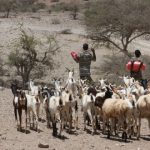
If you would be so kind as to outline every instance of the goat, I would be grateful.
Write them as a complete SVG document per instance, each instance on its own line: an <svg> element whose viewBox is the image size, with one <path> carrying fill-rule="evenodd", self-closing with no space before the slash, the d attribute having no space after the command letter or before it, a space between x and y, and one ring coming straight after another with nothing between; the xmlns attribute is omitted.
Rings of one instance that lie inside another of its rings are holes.
<svg viewBox="0 0 150 150"><path fill-rule="evenodd" d="M73 101L71 101L72 105L73 123L74 121L75 129L79 128L78 127L78 104L77 99L78 89L77 84L74 78L74 70L70 71L72 70L67 69L68 73L68 79L67 79L65 87L64 86L65 91L68 91L73 97Z"/></svg>
<svg viewBox="0 0 150 150"><path fill-rule="evenodd" d="M40 102L40 100L38 96L34 96L26 94L25 96L27 100L27 112L29 116L29 120L30 126L31 128L31 119L30 112L32 112L32 116L33 126L34 128L34 119L35 117L36 125L36 131L40 132L39 131L39 126L38 122L39 116Z"/></svg>
<svg viewBox="0 0 150 150"><path fill-rule="evenodd" d="M48 104L48 107L50 115L50 118L52 122L53 132L53 136L57 136L57 126L56 124L58 119L60 122L60 127L59 134L60 136L63 128L63 120L62 120L64 116L64 109L63 102L60 96L52 96L52 98L51 96Z"/></svg>
<svg viewBox="0 0 150 150"><path fill-rule="evenodd" d="M136 80L132 77L125 76L121 77L118 77L124 80L123 81L126 86L127 87L131 86L135 81Z"/></svg>
<svg viewBox="0 0 150 150"><path fill-rule="evenodd" d="M26 131L27 134L27 99L25 97L25 93L22 91L17 91L14 96L13 103L14 109L15 117L17 124L17 130L21 131L22 129L22 111L24 108L25 112L25 117L26 129L25 127ZM20 125L18 129L18 122L17 111L18 110L19 119Z"/></svg>
<svg viewBox="0 0 150 150"><path fill-rule="evenodd" d="M84 122L84 130L86 130L86 118L88 114L90 120L92 124L92 135L93 135L96 129L96 123L95 125L96 121L95 114L96 116L94 101L95 103L95 95L94 97L91 93L90 95L84 94L82 101L83 112Z"/></svg>
<svg viewBox="0 0 150 150"><path fill-rule="evenodd" d="M40 92L39 86L35 86L33 81L31 79L29 82L31 93L31 95L35 95L35 96L39 94L39 90Z"/></svg>
<svg viewBox="0 0 150 150"><path fill-rule="evenodd" d="M47 128L50 128L51 127L50 122L50 117L49 108L48 104L49 106L49 101L51 97L55 95L54 92L54 90L53 89L43 88L42 89L42 93L43 101L42 105L43 103L42 110L44 108L46 114Z"/></svg>

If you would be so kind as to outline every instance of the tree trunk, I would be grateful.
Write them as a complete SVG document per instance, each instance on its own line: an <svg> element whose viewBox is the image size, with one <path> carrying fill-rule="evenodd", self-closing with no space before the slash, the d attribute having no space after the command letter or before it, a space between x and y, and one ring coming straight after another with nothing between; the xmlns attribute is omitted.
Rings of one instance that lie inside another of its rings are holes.
<svg viewBox="0 0 150 150"><path fill-rule="evenodd" d="M6 14L6 18L8 18L10 13L10 9L8 9Z"/></svg>
<svg viewBox="0 0 150 150"><path fill-rule="evenodd" d="M23 89L28 89L28 85L27 84L29 80L29 75L30 73L27 74L26 72L22 77L22 83Z"/></svg>

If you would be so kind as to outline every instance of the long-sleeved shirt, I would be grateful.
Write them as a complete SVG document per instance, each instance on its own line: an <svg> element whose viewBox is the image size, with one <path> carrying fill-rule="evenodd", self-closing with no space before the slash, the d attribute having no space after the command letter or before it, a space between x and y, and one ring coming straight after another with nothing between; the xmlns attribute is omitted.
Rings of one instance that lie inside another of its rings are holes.
<svg viewBox="0 0 150 150"><path fill-rule="evenodd" d="M96 57L95 52L92 52L88 50L82 50L79 54L78 52L79 65L80 77L83 76L87 76L87 77L91 75L90 71L91 61L96 61Z"/></svg>

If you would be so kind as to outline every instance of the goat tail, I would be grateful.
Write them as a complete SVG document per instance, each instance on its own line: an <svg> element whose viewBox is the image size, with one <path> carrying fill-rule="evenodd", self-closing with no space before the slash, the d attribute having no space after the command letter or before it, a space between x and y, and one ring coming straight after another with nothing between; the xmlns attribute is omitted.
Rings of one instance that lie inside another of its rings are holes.
<svg viewBox="0 0 150 150"><path fill-rule="evenodd" d="M150 118L147 118L149 127L150 130Z"/></svg>

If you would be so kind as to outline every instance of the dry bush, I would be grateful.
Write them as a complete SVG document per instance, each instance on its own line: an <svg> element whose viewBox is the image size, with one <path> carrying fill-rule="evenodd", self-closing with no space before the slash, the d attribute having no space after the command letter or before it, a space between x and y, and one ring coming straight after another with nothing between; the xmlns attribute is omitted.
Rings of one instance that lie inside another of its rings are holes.
<svg viewBox="0 0 150 150"><path fill-rule="evenodd" d="M51 10L54 11L58 12L63 11L69 11L69 5L65 3L62 2L51 6Z"/></svg>
<svg viewBox="0 0 150 150"><path fill-rule="evenodd" d="M46 8L46 4L44 3L37 3L37 0L17 0L16 4L17 6L17 11L25 12L29 12L27 11L31 12L35 12L39 10L39 9L43 9Z"/></svg>
<svg viewBox="0 0 150 150"><path fill-rule="evenodd" d="M51 0L51 2L59 2L59 0Z"/></svg>
<svg viewBox="0 0 150 150"><path fill-rule="evenodd" d="M52 24L56 25L61 23L60 19L56 18L52 18L51 23L52 21Z"/></svg>
<svg viewBox="0 0 150 150"><path fill-rule="evenodd" d="M65 29L61 31L60 30L60 34L72 34L71 29Z"/></svg>

